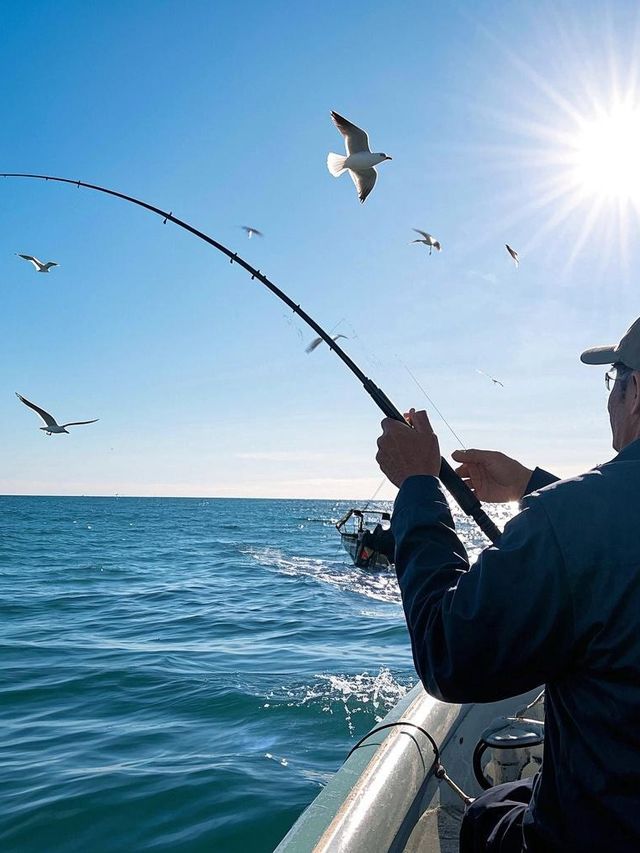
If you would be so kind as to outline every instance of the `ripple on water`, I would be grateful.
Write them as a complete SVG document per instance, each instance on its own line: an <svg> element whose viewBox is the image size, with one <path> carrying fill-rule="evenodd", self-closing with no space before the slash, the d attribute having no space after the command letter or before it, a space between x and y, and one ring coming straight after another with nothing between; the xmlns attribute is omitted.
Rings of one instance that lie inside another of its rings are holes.
<svg viewBox="0 0 640 853"><path fill-rule="evenodd" d="M331 560L325 559L315 559L287 554L277 548L256 548L248 547L243 551L247 556L264 566L293 577L308 578L321 583L330 584L342 590L386 602L401 602L400 593L394 573L390 571L382 571L376 572L364 571L346 563L342 557Z"/></svg>
<svg viewBox="0 0 640 853"><path fill-rule="evenodd" d="M271 852L300 812L343 761L353 743L379 721L416 680L394 573L365 573L354 568L342 550L333 524L351 507L348 502L1 497L0 502L0 644L4 669L0 686L0 723L3 732L0 778L0 849L22 853L141 850ZM470 550L483 544L467 521L460 518L460 529Z"/></svg>

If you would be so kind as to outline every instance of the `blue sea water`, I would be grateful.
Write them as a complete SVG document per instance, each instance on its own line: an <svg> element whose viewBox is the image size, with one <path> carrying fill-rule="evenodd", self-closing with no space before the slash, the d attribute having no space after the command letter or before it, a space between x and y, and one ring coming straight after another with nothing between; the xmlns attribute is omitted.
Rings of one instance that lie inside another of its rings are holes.
<svg viewBox="0 0 640 853"><path fill-rule="evenodd" d="M351 504L325 501L204 499L0 497L0 726L0 850L23 853L77 851L271 851L341 763L353 744L416 682L395 576L357 570L341 549L334 523ZM464 519L459 527L472 551L481 541Z"/></svg>

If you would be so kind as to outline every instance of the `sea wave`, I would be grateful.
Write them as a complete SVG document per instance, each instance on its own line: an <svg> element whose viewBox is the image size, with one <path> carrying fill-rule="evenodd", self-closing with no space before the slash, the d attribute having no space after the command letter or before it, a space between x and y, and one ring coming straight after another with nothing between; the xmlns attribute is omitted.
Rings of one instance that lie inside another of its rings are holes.
<svg viewBox="0 0 640 853"><path fill-rule="evenodd" d="M392 571L367 571L359 569L346 562L346 558L339 557L331 560L296 556L288 554L277 548L261 548L247 547L242 552L263 566L294 577L310 578L320 583L326 583L345 591L354 593L373 599L386 602L399 603L401 599L395 575Z"/></svg>
<svg viewBox="0 0 640 853"><path fill-rule="evenodd" d="M357 570L342 551L333 523L351 506L346 502L4 497L0 499L0 647L4 659L0 701L3 761L0 765L0 849L22 853L141 850L195 852L206 850L270 852L354 745L415 682L409 642L394 573ZM480 547L482 540L460 522L469 548Z"/></svg>

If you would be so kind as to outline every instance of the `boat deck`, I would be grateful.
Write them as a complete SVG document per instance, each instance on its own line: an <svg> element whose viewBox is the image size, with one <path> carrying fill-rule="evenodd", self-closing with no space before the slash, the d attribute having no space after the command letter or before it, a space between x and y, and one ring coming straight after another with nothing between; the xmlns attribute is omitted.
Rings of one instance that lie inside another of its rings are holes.
<svg viewBox="0 0 640 853"><path fill-rule="evenodd" d="M447 804L427 809L420 817L402 853L454 853L458 853L459 847L459 832L464 808Z"/></svg>

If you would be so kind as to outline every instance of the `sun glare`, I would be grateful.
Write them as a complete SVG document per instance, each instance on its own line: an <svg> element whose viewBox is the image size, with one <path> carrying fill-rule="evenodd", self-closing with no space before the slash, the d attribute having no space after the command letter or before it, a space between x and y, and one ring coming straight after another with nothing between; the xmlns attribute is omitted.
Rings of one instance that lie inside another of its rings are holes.
<svg viewBox="0 0 640 853"><path fill-rule="evenodd" d="M578 190L584 195L598 196L602 198L640 203L640 110L626 105L620 105L590 121L582 121L575 143L575 179Z"/></svg>

